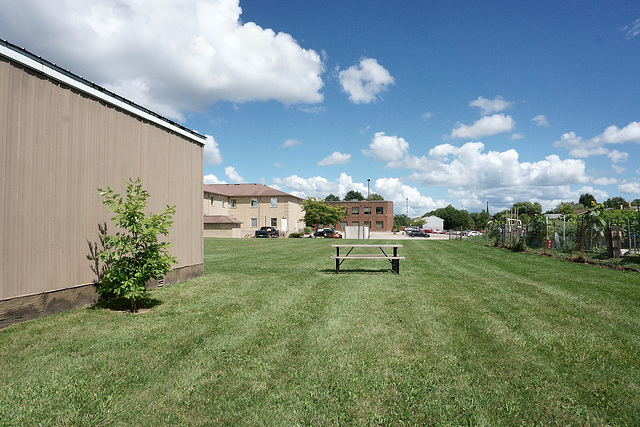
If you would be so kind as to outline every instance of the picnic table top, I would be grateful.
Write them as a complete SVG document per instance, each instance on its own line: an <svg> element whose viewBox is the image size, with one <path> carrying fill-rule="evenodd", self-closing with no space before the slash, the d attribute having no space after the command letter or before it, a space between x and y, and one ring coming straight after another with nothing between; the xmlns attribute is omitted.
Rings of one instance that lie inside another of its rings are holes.
<svg viewBox="0 0 640 427"><path fill-rule="evenodd" d="M343 247L364 248L388 248L386 247L392 248L390 247L396 248L403 247L403 245L401 244L333 244L332 247L337 247L335 248Z"/></svg>

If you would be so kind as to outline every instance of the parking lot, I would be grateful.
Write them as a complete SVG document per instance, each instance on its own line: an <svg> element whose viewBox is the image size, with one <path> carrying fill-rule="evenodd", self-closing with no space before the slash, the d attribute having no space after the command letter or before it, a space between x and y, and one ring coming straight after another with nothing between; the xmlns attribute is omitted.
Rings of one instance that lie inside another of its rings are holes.
<svg viewBox="0 0 640 427"><path fill-rule="evenodd" d="M407 239L438 240L449 240L449 234L430 234L430 238L418 237L410 237L406 235L402 232L396 233L391 232L371 231L370 234L370 239Z"/></svg>

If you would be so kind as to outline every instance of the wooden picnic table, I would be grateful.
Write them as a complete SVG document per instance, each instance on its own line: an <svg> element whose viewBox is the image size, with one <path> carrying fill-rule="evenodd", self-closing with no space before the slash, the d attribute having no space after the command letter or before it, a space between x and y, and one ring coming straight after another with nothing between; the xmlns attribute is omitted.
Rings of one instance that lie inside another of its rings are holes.
<svg viewBox="0 0 640 427"><path fill-rule="evenodd" d="M391 262L392 270L395 274L399 274L399 261L406 258L398 255L398 249L404 246L400 244L335 244L331 246L336 248L336 255L330 257L336 261L336 273L339 273L341 264L346 260L362 260L366 259L373 260L387 260ZM380 252L371 253L371 251L364 253L352 253L354 249L361 249L359 248L371 249L376 248L380 250ZM340 248L349 248L346 254L340 255Z"/></svg>

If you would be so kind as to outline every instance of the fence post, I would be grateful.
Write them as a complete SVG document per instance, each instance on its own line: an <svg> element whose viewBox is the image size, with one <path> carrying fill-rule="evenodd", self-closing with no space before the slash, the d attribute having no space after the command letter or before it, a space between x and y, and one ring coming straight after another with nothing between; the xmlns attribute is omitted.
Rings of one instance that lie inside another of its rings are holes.
<svg viewBox="0 0 640 427"><path fill-rule="evenodd" d="M582 219L581 224L581 230L580 245L580 249L581 253L584 253L584 216L582 216L581 219Z"/></svg>

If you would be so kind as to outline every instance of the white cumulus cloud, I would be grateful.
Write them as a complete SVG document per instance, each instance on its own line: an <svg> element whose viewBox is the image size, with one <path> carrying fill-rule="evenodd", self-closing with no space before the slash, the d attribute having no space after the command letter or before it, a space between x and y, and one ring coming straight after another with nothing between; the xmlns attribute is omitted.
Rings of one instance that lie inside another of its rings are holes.
<svg viewBox="0 0 640 427"><path fill-rule="evenodd" d="M614 163L622 163L627 161L629 156L629 153L625 152L621 152L617 150L611 150L607 155L610 160Z"/></svg>
<svg viewBox="0 0 640 427"><path fill-rule="evenodd" d="M377 161L397 161L402 159L407 154L409 147L409 143L403 138L395 136L388 136L383 132L376 132L374 136L368 150L362 150L364 155L372 157Z"/></svg>
<svg viewBox="0 0 640 427"><path fill-rule="evenodd" d="M607 155L613 163L625 162L628 158L629 154L625 152L621 152L617 150L610 150L604 146L611 144L640 143L640 122L632 122L621 129L614 125L606 128L604 132L590 139L585 139L577 135L572 131L563 134L560 140L555 141L553 145L557 148L568 148L570 157L584 158L597 155Z"/></svg>
<svg viewBox="0 0 640 427"><path fill-rule="evenodd" d="M376 180L374 186L375 193L382 195L385 200L390 200L394 202L394 214L405 214L408 203L410 217L420 216L425 213L449 205L444 200L433 200L433 198L427 196L423 196L417 188L405 184L398 178L382 178Z"/></svg>
<svg viewBox="0 0 640 427"><path fill-rule="evenodd" d="M639 194L640 196L640 182L628 182L618 186L618 190L620 193L633 195L632 196L637 199Z"/></svg>
<svg viewBox="0 0 640 427"><path fill-rule="evenodd" d="M282 148L287 148L297 146L299 146L303 144L299 141L295 139L288 139L283 143Z"/></svg>
<svg viewBox="0 0 640 427"><path fill-rule="evenodd" d="M617 179L613 178L600 177L600 178L591 179L593 184L602 186L618 184L619 182Z"/></svg>
<svg viewBox="0 0 640 427"><path fill-rule="evenodd" d="M4 38L153 110L176 120L184 120L183 111L203 111L211 103L222 100L236 102L276 100L286 104L322 102L324 64L320 55L312 50L302 48L291 35L263 28L252 22L242 22L239 0L196 0L168 1L130 0L124 1L102 0L53 1L47 0L24 0L3 6L0 22Z"/></svg>
<svg viewBox="0 0 640 427"><path fill-rule="evenodd" d="M376 59L370 58L361 58L360 63L338 73L338 78L344 92L348 94L351 102L358 104L365 104L370 103L379 98L380 94L388 89L388 86L394 84L394 79L388 71L378 63Z"/></svg>
<svg viewBox="0 0 640 427"><path fill-rule="evenodd" d="M318 197L323 198L330 194L342 197L349 191L354 190L365 194L367 190L366 184L358 183L353 181L352 177L343 172L336 181L329 181L327 178L316 176L309 178L303 178L297 175L294 175L283 178L274 178L273 181L276 187L290 189L289 193L302 198L313 197Z"/></svg>
<svg viewBox="0 0 640 427"><path fill-rule="evenodd" d="M203 183L206 184L226 184L227 182L223 180L218 179L217 175L212 174L208 174L203 177Z"/></svg>
<svg viewBox="0 0 640 427"><path fill-rule="evenodd" d="M620 130L617 126L610 126L601 134L593 138L593 142L599 144L616 144L628 142L640 143L640 122L632 122L628 125Z"/></svg>
<svg viewBox="0 0 640 427"><path fill-rule="evenodd" d="M481 114L484 116L500 112L513 105L513 102L507 101L502 97L498 96L492 100L486 99L481 96L474 101L470 102L469 106L481 108Z"/></svg>
<svg viewBox="0 0 640 427"><path fill-rule="evenodd" d="M549 123L547 117L543 115L539 115L530 120L532 121L538 126L540 126L549 127Z"/></svg>
<svg viewBox="0 0 640 427"><path fill-rule="evenodd" d="M469 126L459 123L453 129L450 136L452 138L463 138L472 139L507 132L511 132L515 126L515 121L511 116L507 116L503 114L493 114L495 115L483 117Z"/></svg>
<svg viewBox="0 0 640 427"><path fill-rule="evenodd" d="M348 162L351 158L351 154L345 154L335 151L330 156L326 157L322 160L317 163L320 166L327 166L344 164Z"/></svg>
<svg viewBox="0 0 640 427"><path fill-rule="evenodd" d="M408 178L426 186L435 186L448 188L450 197L454 197L465 207L480 210L489 199L493 206L509 207L513 202L522 200L537 201L549 208L555 207L551 201L557 199L567 199L571 186L589 182L584 161L575 159L562 160L556 155L550 155L538 162L521 162L517 151L513 149L502 151L486 151L483 142L469 142L460 147L449 144L438 145L429 150L428 155L420 157L408 154L400 161L387 163L387 167L406 168L413 171Z"/></svg>
<svg viewBox="0 0 640 427"><path fill-rule="evenodd" d="M245 182L244 178L239 175L239 174L233 166L228 166L226 167L225 168L225 174L229 179L232 182L237 184L238 183L243 183Z"/></svg>
<svg viewBox="0 0 640 427"><path fill-rule="evenodd" d="M215 165L222 163L222 156L218 144L215 140L213 136L207 135L206 136L204 151L204 162L208 164Z"/></svg>

